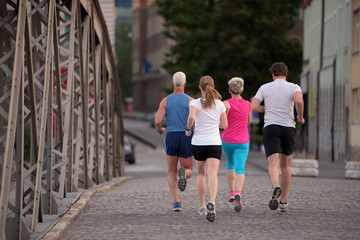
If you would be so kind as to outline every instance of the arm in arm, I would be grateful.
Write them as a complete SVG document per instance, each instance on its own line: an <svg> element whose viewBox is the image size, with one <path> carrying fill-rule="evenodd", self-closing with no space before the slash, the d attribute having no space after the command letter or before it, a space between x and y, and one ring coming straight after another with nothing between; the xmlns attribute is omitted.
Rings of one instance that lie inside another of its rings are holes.
<svg viewBox="0 0 360 240"><path fill-rule="evenodd" d="M186 129L190 129L190 130L186 130L185 134L188 136L192 135L191 134L191 128L193 126L195 118L196 112L196 107L194 106L190 106L189 109L189 114L188 116Z"/></svg>
<svg viewBox="0 0 360 240"><path fill-rule="evenodd" d="M155 120L155 127L157 131L160 135L164 133L166 129L161 125L162 119L164 118L165 114L166 98L165 98L160 102L159 106Z"/></svg>
<svg viewBox="0 0 360 240"><path fill-rule="evenodd" d="M265 112L265 107L261 105L260 106L261 100L257 98L253 98L252 102L251 103L251 111L253 111L261 113Z"/></svg>
<svg viewBox="0 0 360 240"><path fill-rule="evenodd" d="M305 119L303 117L304 105L303 98L303 94L300 92L298 91L294 93L294 98L295 106L297 113L297 121L300 123L298 124L303 124L305 123Z"/></svg>

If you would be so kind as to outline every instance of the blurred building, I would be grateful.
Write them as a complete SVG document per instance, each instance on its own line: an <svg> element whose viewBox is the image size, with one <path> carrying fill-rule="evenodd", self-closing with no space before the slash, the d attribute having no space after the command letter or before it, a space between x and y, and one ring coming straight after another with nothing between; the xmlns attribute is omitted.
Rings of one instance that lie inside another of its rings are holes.
<svg viewBox="0 0 360 240"><path fill-rule="evenodd" d="M115 48L115 26L116 14L115 0L102 0L98 2L100 4L107 27L111 44L113 51Z"/></svg>
<svg viewBox="0 0 360 240"><path fill-rule="evenodd" d="M318 160L337 161L343 161L349 158L350 134L350 126L352 121L349 118L353 107L350 98L350 88L352 81L350 71L350 67L352 59L353 51L351 47L351 37L352 32L351 28L352 4L351 0L334 0L330 1L320 0L314 0L310 1L304 1L304 32L303 69L301 79L301 86L304 92L307 96L308 108L306 130L306 150L309 155L315 156Z"/></svg>
<svg viewBox="0 0 360 240"><path fill-rule="evenodd" d="M134 101L134 111L150 113L156 111L160 102L166 95L163 89L171 88L171 76L162 67L165 58L165 54L169 48L171 44L170 40L166 39L162 33L163 29L163 20L157 13L157 6L155 0L132 0L132 28L133 32L132 39L133 46L132 59L132 81Z"/></svg>
<svg viewBox="0 0 360 240"><path fill-rule="evenodd" d="M360 161L360 102L360 0L353 0L352 3L351 26L351 59L350 88L350 126L349 133L350 137L349 141L350 147L350 160Z"/></svg>
<svg viewBox="0 0 360 240"><path fill-rule="evenodd" d="M117 14L116 17L116 23L119 22L131 22L132 20L132 0L117 0L115 1Z"/></svg>

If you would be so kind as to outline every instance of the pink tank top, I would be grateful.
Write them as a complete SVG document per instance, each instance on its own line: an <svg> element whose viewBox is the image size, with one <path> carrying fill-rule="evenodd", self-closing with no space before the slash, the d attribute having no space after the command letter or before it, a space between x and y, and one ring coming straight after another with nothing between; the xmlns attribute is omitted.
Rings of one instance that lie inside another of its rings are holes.
<svg viewBox="0 0 360 240"><path fill-rule="evenodd" d="M248 117L251 110L251 102L241 99L229 99L225 101L228 102L230 106L230 109L227 115L228 123L228 128L223 131L222 141L229 143L236 143L234 144L243 143L249 143L248 122Z"/></svg>

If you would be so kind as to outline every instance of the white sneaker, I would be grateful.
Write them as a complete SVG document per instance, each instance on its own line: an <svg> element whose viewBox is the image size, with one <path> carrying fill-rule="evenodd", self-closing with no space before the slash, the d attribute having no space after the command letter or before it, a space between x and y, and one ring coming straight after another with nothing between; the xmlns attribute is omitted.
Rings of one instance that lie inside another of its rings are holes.
<svg viewBox="0 0 360 240"><path fill-rule="evenodd" d="M199 215L206 215L207 213L206 207L200 207L198 211Z"/></svg>
<svg viewBox="0 0 360 240"><path fill-rule="evenodd" d="M280 212L286 212L287 211L288 203L286 202L287 203L282 203L281 200L279 206Z"/></svg>

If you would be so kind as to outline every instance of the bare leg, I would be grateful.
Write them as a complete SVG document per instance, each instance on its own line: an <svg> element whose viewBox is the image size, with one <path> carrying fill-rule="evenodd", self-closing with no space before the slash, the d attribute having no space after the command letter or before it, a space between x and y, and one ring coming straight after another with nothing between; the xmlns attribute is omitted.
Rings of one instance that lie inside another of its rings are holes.
<svg viewBox="0 0 360 240"><path fill-rule="evenodd" d="M207 162L208 166L208 174L209 182L208 184L210 199L211 200L215 202L218 188L218 175L217 177L218 169L220 164L220 160L215 158L208 158L206 162Z"/></svg>
<svg viewBox="0 0 360 240"><path fill-rule="evenodd" d="M287 197L289 188L291 181L291 171L290 164L292 157L292 155L288 155L280 154L280 159L281 177L281 182L282 194L280 199L283 203L287 202Z"/></svg>
<svg viewBox="0 0 360 240"><path fill-rule="evenodd" d="M180 202L178 191L177 174L177 165L178 157L176 156L172 156L166 155L167 162L168 166L168 182L169 188L173 198L174 202Z"/></svg>
<svg viewBox="0 0 360 240"><path fill-rule="evenodd" d="M238 191L242 192L243 187L245 178L246 177L242 174L237 174L236 177L236 191Z"/></svg>
<svg viewBox="0 0 360 240"><path fill-rule="evenodd" d="M205 206L205 202L206 184L206 161L196 161L197 169L198 169L197 182L197 190L200 203L200 206Z"/></svg>
<svg viewBox="0 0 360 240"><path fill-rule="evenodd" d="M186 173L186 177L187 179L191 178L192 174L193 164L193 156L186 158L180 158L180 160L181 166L185 168Z"/></svg>
<svg viewBox="0 0 360 240"><path fill-rule="evenodd" d="M278 185L279 179L279 153L276 153L271 155L267 158L268 162L268 173L270 180L271 183L273 187L277 185Z"/></svg>
<svg viewBox="0 0 360 240"><path fill-rule="evenodd" d="M235 181L236 177L235 174L235 170L233 169L231 170L226 170L226 173L229 186L230 190L231 191L235 191Z"/></svg>

